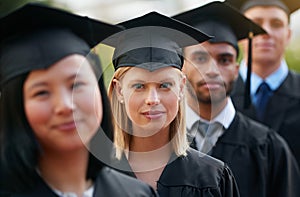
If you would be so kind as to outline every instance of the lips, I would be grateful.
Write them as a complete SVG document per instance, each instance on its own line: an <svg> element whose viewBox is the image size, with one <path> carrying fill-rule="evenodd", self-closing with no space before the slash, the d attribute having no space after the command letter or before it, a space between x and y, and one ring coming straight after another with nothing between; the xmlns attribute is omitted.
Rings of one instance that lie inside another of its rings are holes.
<svg viewBox="0 0 300 197"><path fill-rule="evenodd" d="M269 42L259 42L261 43L257 43L256 46L256 47L261 48L265 48L266 49L275 47L273 46L275 45Z"/></svg>
<svg viewBox="0 0 300 197"><path fill-rule="evenodd" d="M76 126L75 121L69 121L71 122L66 122L55 125L54 128L61 131L71 131L76 130Z"/></svg>
<svg viewBox="0 0 300 197"><path fill-rule="evenodd" d="M166 112L160 111L145 111L147 112L142 112L142 116L143 114L146 118L151 119L157 119L162 117L165 113Z"/></svg>
<svg viewBox="0 0 300 197"><path fill-rule="evenodd" d="M218 81L201 81L203 82L199 83L199 85L206 88L211 90L218 89L222 87L223 87L223 83L222 83Z"/></svg>

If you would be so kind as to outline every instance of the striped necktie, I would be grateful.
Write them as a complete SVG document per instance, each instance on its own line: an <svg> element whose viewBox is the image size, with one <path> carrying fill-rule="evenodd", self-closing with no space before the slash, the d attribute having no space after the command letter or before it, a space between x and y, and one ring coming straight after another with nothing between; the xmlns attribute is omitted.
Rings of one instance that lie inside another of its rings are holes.
<svg viewBox="0 0 300 197"><path fill-rule="evenodd" d="M209 154L209 153L212 149L216 142L217 138L214 138L214 136L219 129L222 129L222 127L220 123L216 122L214 122L210 124L205 123L201 122L199 124L198 130L204 138L202 143L201 146L200 151L204 153Z"/></svg>

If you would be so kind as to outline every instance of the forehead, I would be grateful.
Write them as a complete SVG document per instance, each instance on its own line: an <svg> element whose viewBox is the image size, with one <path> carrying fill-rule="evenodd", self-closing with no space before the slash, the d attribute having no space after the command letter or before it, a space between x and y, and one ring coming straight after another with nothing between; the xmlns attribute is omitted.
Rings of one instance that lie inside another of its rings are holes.
<svg viewBox="0 0 300 197"><path fill-rule="evenodd" d="M237 55L236 52L235 48L230 44L224 42L220 43L212 43L207 41L207 42L202 43L200 44L187 47L186 47L184 51L186 56L184 57L188 58L191 55L196 54L199 52L203 52L205 53L218 55L219 54L224 54L224 53L228 54Z"/></svg>
<svg viewBox="0 0 300 197"><path fill-rule="evenodd" d="M87 60L84 56L76 54L74 54L66 57L60 60L53 64L49 67L44 69L38 69L31 71L28 77L28 79L47 79L43 77L50 76L57 76L55 77L63 76L67 76L71 75L75 77L81 76L84 75L90 75L92 71L93 72L91 67ZM49 78L54 81L58 78Z"/></svg>
<svg viewBox="0 0 300 197"><path fill-rule="evenodd" d="M284 10L276 6L255 6L251 8L250 8L244 12L245 16L251 19L255 19L258 18L262 19L266 18L270 18L270 17L288 21L289 16L287 14Z"/></svg>
<svg viewBox="0 0 300 197"><path fill-rule="evenodd" d="M153 81L171 80L178 80L181 72L179 69L172 67L168 66L170 67L165 67L158 69L154 71L149 71L149 70L137 67L133 67L130 69L123 75L122 80L122 81L126 82L133 81L145 81L149 82Z"/></svg>

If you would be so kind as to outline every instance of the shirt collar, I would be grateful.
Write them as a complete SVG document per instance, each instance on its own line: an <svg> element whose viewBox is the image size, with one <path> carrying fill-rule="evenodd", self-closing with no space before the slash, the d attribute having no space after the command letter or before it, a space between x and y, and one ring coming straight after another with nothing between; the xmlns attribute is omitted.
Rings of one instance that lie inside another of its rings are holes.
<svg viewBox="0 0 300 197"><path fill-rule="evenodd" d="M265 81L270 87L272 91L276 90L280 86L287 76L288 74L288 67L286 61L283 59L281 62L280 67L265 79ZM263 79L259 77L259 76L252 72L251 77L251 93L252 97L256 92L261 83L262 83ZM242 61L240 65L240 69L239 71L243 81L246 81L247 71L247 66L245 62L246 61Z"/></svg>
<svg viewBox="0 0 300 197"><path fill-rule="evenodd" d="M228 129L234 118L236 111L233 105L231 98L227 98L227 103L223 110L213 119L210 122L220 122L218 123L222 124L225 129ZM187 129L191 129L193 125L196 121L200 120L204 122L209 123L209 122L209 121L202 118L196 113L187 105L186 108L186 118L187 116L186 123Z"/></svg>
<svg viewBox="0 0 300 197"><path fill-rule="evenodd" d="M190 130L195 122L199 120L200 117L199 117L197 113L192 110L188 105L187 103L186 105L186 126L188 130Z"/></svg>

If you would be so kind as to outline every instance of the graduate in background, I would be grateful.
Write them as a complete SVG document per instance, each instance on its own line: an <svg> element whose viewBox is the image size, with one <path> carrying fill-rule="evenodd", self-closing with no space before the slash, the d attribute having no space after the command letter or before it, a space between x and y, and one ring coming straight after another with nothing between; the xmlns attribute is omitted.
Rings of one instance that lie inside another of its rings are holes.
<svg viewBox="0 0 300 197"><path fill-rule="evenodd" d="M238 40L247 38L251 31L254 35L266 33L261 28L234 9L221 2L213 2L201 7L174 16L174 18L187 23L210 35L214 36L211 40L194 46L186 47L184 50L185 62L183 66L183 72L186 74L188 83L187 100L188 106L186 111L187 115L187 127L191 136L195 137L192 142L191 146L199 150L225 162L231 169L235 177L242 197L280 197L287 196L291 197L300 195L300 173L296 161L289 148L286 142L274 131L236 111L229 96L235 81L238 75L238 66L237 59L239 50L238 47Z"/></svg>
<svg viewBox="0 0 300 197"><path fill-rule="evenodd" d="M239 111L252 118L259 121L277 131L288 143L300 167L300 145L299 141L300 137L300 75L288 69L288 66L284 58L285 50L290 41L292 32L289 25L290 19L290 15L295 11L300 8L300 1L292 0L226 0L227 3L238 8L244 15L265 29L268 34L258 36L253 39L252 50L253 51L252 64L251 87L250 92L252 103L250 107L244 108L243 98L244 96L244 83L246 79L248 52L248 46L242 41L242 47L244 54L244 58L241 63L239 76L231 95L234 104Z"/></svg>
<svg viewBox="0 0 300 197"><path fill-rule="evenodd" d="M114 118L116 154L116 167L121 171L145 182L155 188L161 197L174 197L179 196L183 197L214 196L239 196L234 177L227 165L220 161L189 148L186 134L185 121L185 83L186 79L181 70L183 63L181 48L202 42L210 38L197 30L185 24L155 12L152 12L140 17L121 23L126 29L113 41L115 47L113 63L115 72L109 88L109 97L111 101Z"/></svg>
<svg viewBox="0 0 300 197"><path fill-rule="evenodd" d="M0 88L1 92L0 103L0 187L1 195L57 197L62 196L86 197L99 196L155 196L154 190L150 186L122 174L107 167L90 152L94 149L102 151L102 155L110 155L110 147L105 145L113 128L111 122L111 111L102 77L98 57L90 53L90 49L105 38L121 30L119 27L51 8L36 4L28 4L0 19L1 30L0 35L1 42L0 61Z"/></svg>

